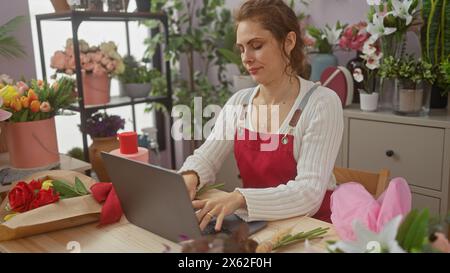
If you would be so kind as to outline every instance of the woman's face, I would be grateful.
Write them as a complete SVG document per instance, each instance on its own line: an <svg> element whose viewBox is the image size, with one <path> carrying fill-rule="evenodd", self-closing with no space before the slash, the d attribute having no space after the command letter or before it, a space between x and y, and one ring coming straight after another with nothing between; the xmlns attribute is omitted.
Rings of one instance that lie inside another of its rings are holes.
<svg viewBox="0 0 450 273"><path fill-rule="evenodd" d="M275 38L270 31L263 29L259 23L248 20L239 23L237 29L236 45L241 54L241 59L245 68L256 82L266 85L279 79L284 73L287 61L282 52L279 43Z"/></svg>

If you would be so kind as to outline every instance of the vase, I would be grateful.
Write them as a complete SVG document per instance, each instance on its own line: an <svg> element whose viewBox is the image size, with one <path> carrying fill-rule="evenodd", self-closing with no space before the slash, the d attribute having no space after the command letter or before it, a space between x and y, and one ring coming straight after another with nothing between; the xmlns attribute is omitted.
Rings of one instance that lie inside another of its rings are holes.
<svg viewBox="0 0 450 273"><path fill-rule="evenodd" d="M131 98L143 98L148 97L151 89L151 83L126 83L124 84L123 85L125 94Z"/></svg>
<svg viewBox="0 0 450 273"><path fill-rule="evenodd" d="M415 83L409 80L396 79L395 84L393 100L393 109L395 114L411 116L416 116L425 115L429 113L430 94L431 86L428 84L423 82Z"/></svg>
<svg viewBox="0 0 450 273"><path fill-rule="evenodd" d="M370 94L362 93L360 95L360 107L362 111L376 111L378 107L378 104L379 94L375 92Z"/></svg>
<svg viewBox="0 0 450 273"><path fill-rule="evenodd" d="M447 106L448 101L447 96L445 96L441 95L443 90L436 85L433 85L431 89L430 108L436 109L440 109L448 107Z"/></svg>
<svg viewBox="0 0 450 273"><path fill-rule="evenodd" d="M61 12L70 10L70 6L68 5L67 0L51 0L51 2L55 10L55 12Z"/></svg>
<svg viewBox="0 0 450 273"><path fill-rule="evenodd" d="M360 68L363 72L364 60L360 57L362 56L362 52L358 50L356 56L352 59L350 59L346 66L349 71L353 76L353 73L356 68ZM364 83L362 82L357 82L353 77L353 103L358 103L360 102L359 95L359 89L364 89Z"/></svg>
<svg viewBox="0 0 450 273"><path fill-rule="evenodd" d="M394 91L396 87L396 79L388 78L380 78L375 81L377 85L376 89L379 93L379 109L388 111L393 109Z"/></svg>
<svg viewBox="0 0 450 273"><path fill-rule="evenodd" d="M93 142L89 147L89 156L92 167L98 177L99 181L104 182L110 182L110 179L105 168L103 160L101 156L101 152L109 152L119 148L119 142L116 136L111 137L96 137L92 138Z"/></svg>
<svg viewBox="0 0 450 273"><path fill-rule="evenodd" d="M325 54L319 53L312 57L311 68L311 75L310 80L314 82L315 82L319 81L322 73L327 67L332 66L337 66L338 62L336 56L332 54Z"/></svg>
<svg viewBox="0 0 450 273"><path fill-rule="evenodd" d="M106 104L110 102L110 79L107 74L97 75L93 73L88 73L82 72L83 91L84 97L84 105L97 105Z"/></svg>
<svg viewBox="0 0 450 273"><path fill-rule="evenodd" d="M251 76L245 75L233 75L233 86L234 92L244 89L255 87L257 84L253 79Z"/></svg>
<svg viewBox="0 0 450 273"><path fill-rule="evenodd" d="M46 167L58 164L60 159L58 150L56 129L54 116L53 118L38 121L20 122L7 122L6 135L11 167L20 169L29 169Z"/></svg>

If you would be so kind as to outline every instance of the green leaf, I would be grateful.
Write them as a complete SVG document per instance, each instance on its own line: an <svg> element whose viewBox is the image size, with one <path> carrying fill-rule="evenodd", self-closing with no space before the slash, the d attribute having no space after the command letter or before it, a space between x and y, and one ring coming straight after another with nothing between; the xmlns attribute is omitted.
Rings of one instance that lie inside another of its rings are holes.
<svg viewBox="0 0 450 273"><path fill-rule="evenodd" d="M74 188L73 186L68 184L68 183L58 180L53 180L53 182L52 182L54 190L60 194L60 198L63 199L81 196Z"/></svg>
<svg viewBox="0 0 450 273"><path fill-rule="evenodd" d="M398 230L398 232L396 238L396 239L401 247L405 249L404 240L405 242L406 234L407 234L409 230L411 225L417 216L419 210L415 209L411 211L410 211L403 221Z"/></svg>
<svg viewBox="0 0 450 273"><path fill-rule="evenodd" d="M86 188L83 182L77 177L75 177L75 191L81 195L85 195L89 194L89 192Z"/></svg>
<svg viewBox="0 0 450 273"><path fill-rule="evenodd" d="M407 252L414 248L419 249L423 248L422 247L423 238L426 236L427 232L428 222L429 218L429 214L428 209L424 209L414 220L409 229L406 235L406 236L404 244L404 248Z"/></svg>

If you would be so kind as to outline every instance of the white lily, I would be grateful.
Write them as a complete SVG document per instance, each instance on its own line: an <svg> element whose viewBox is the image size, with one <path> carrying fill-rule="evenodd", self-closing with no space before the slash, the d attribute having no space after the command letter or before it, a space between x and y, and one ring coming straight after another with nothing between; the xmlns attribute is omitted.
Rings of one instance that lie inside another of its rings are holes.
<svg viewBox="0 0 450 273"><path fill-rule="evenodd" d="M391 13L388 13L384 15L378 15L376 12L373 16L372 22L369 22L367 26L367 32L371 34L370 38L368 40L369 43L375 43L378 38L382 36L388 35L393 33L398 29L396 28L384 27L384 26L383 22L385 17Z"/></svg>
<svg viewBox="0 0 450 273"><path fill-rule="evenodd" d="M392 14L395 16L406 20L406 26L407 26L411 23L413 18L411 14L409 13L409 9L413 1L414 0L405 0L401 1L397 0L392 0L392 5L393 9ZM414 11L411 12L414 13Z"/></svg>
<svg viewBox="0 0 450 273"><path fill-rule="evenodd" d="M378 253L382 252L397 253L405 253L405 251L401 248L396 240L397 231L402 219L402 215L398 215L385 224L382 230L377 234L369 230L362 224L358 221L353 221L353 229L357 239L354 241L339 241L329 246L330 250L335 251L339 249L340 250L347 253Z"/></svg>
<svg viewBox="0 0 450 273"><path fill-rule="evenodd" d="M330 45L334 45L338 44L341 33L344 30L341 28L337 29L337 25L336 25L332 28L331 28L328 26L325 27L323 31L324 33L321 38L326 38L328 42Z"/></svg>
<svg viewBox="0 0 450 273"><path fill-rule="evenodd" d="M368 43L370 42L366 41L363 46L362 53L366 55L371 55L375 54L376 50L377 50L373 43Z"/></svg>
<svg viewBox="0 0 450 273"><path fill-rule="evenodd" d="M381 1L382 0L367 0L367 3L369 6L380 5Z"/></svg>

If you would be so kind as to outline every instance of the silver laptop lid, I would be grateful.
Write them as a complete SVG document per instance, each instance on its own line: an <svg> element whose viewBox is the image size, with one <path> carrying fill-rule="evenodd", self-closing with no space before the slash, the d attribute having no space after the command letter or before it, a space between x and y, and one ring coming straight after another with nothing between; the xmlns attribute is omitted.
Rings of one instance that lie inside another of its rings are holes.
<svg viewBox="0 0 450 273"><path fill-rule="evenodd" d="M201 233L197 219L182 176L173 171L156 166L139 162L102 152L102 156L107 170L121 203L122 208L128 220L135 225L152 232L172 241L177 242L181 241L183 235L193 239L200 237Z"/></svg>

